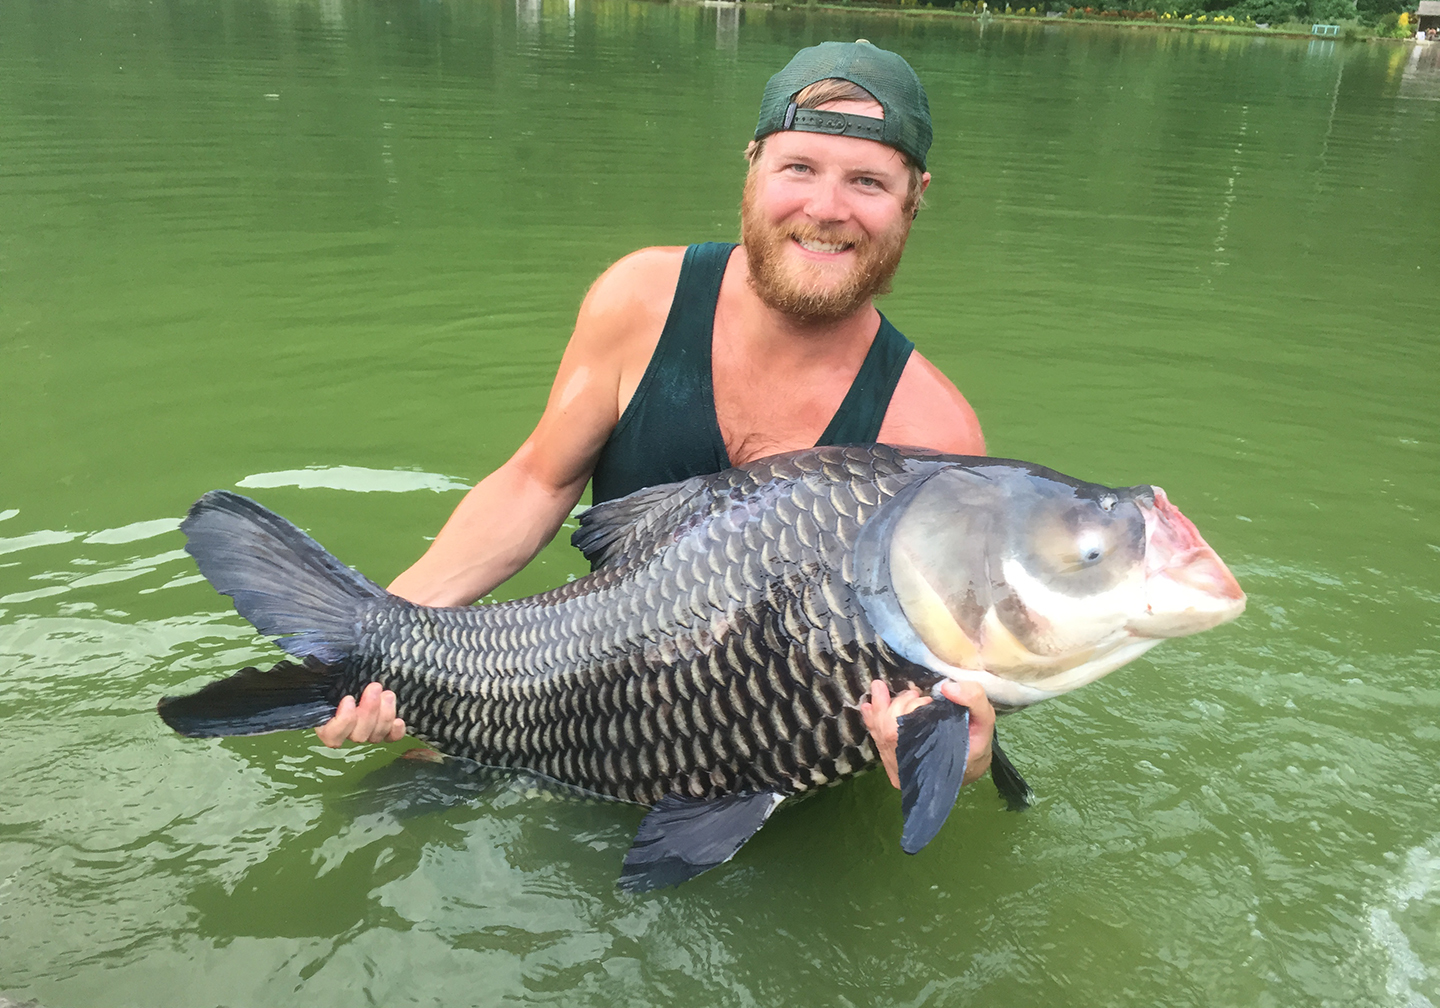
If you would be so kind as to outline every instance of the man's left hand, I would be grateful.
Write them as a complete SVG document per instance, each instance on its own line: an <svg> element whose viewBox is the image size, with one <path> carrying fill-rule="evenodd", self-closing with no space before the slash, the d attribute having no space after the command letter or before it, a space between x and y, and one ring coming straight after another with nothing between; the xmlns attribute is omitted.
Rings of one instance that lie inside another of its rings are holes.
<svg viewBox="0 0 1440 1008"><path fill-rule="evenodd" d="M913 688L892 696L885 682L876 679L871 685L870 697L858 707L893 787L900 788L897 767L898 719L918 708L934 701ZM981 687L977 683L945 681L940 688L944 698L970 709L970 746L964 781L967 785L982 776L989 768L992 756L992 742L996 716L992 705Z"/></svg>

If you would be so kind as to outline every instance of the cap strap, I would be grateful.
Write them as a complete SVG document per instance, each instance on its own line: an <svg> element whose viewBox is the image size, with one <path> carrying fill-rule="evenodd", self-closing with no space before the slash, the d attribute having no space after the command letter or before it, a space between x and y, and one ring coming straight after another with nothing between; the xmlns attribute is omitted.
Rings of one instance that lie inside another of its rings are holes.
<svg viewBox="0 0 1440 1008"><path fill-rule="evenodd" d="M792 113L787 109L785 128L801 131L850 136L876 141L883 142L884 121L879 119L820 109L797 109ZM795 109L793 102L789 108Z"/></svg>

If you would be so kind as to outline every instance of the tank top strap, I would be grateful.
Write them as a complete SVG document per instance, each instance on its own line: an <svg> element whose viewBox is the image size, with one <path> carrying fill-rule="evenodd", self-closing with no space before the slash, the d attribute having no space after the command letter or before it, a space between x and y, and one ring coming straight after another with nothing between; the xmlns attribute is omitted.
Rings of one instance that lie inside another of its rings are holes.
<svg viewBox="0 0 1440 1008"><path fill-rule="evenodd" d="M879 329L853 382L841 404L815 446L876 442L880 431L893 394L914 347L882 314Z"/></svg>
<svg viewBox="0 0 1440 1008"><path fill-rule="evenodd" d="M595 503L620 497L642 488L724 470L731 464L716 416L711 363L714 317L721 284L734 244L707 242L687 247L666 323L642 379L599 457L592 477L592 496Z"/></svg>

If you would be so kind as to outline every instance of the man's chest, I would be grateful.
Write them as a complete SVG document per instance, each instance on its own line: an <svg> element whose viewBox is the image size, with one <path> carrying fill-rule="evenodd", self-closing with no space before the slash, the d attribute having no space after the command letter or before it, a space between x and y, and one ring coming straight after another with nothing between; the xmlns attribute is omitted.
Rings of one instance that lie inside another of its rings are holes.
<svg viewBox="0 0 1440 1008"><path fill-rule="evenodd" d="M732 463L741 464L776 453L812 447L820 440L844 400L860 364L838 356L803 358L749 352L718 337L712 353L712 380L716 417Z"/></svg>

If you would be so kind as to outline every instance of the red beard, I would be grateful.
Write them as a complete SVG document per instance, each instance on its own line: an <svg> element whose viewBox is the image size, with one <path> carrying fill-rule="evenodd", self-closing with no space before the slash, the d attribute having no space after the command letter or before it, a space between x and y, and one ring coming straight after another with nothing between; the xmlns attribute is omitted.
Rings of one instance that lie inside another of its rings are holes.
<svg viewBox="0 0 1440 1008"><path fill-rule="evenodd" d="M893 228L875 237L837 227L826 228L806 223L772 225L761 218L754 205L754 174L747 176L741 207L741 233L748 260L749 284L766 305L803 323L835 322L853 315L874 298L889 292L911 225L911 217L904 214ZM786 246L794 239L815 242L852 244L855 260L849 275L835 281L829 271L804 262L797 264L785 259Z"/></svg>

